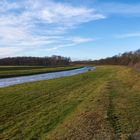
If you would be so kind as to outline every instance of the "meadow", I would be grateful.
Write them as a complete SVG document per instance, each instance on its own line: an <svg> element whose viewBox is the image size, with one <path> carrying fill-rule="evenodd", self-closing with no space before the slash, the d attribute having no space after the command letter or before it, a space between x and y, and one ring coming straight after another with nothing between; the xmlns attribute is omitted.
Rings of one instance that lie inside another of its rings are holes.
<svg viewBox="0 0 140 140"><path fill-rule="evenodd" d="M44 73L55 72L59 71L70 70L78 68L81 68L81 66L69 66L57 67L53 67L37 66L0 66L0 78L6 78L20 76L31 75Z"/></svg>
<svg viewBox="0 0 140 140"><path fill-rule="evenodd" d="M21 84L9 87L4 88L0 88L0 139L5 140L62 140L89 140L93 139L98 140L110 140L115 139L128 140L138 140L140 136L140 73L135 71L130 68L121 66L98 66L95 70L72 76L43 81Z"/></svg>

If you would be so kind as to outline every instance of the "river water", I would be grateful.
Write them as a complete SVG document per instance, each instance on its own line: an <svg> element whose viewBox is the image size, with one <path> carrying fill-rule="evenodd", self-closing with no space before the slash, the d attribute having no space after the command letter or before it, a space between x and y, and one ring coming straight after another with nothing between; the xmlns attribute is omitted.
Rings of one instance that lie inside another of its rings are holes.
<svg viewBox="0 0 140 140"><path fill-rule="evenodd" d="M64 71L58 72L54 72L42 74L39 74L27 76L22 76L10 78L0 78L0 87L5 87L18 84L30 82L44 80L52 79L57 78L68 76L74 75L86 72L90 70L93 70L97 67L88 66L86 67L85 67L77 69Z"/></svg>

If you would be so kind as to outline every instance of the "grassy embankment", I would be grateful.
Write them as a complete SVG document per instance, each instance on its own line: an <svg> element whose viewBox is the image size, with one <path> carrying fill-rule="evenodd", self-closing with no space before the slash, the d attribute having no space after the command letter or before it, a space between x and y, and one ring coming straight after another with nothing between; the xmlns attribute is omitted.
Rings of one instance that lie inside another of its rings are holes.
<svg viewBox="0 0 140 140"><path fill-rule="evenodd" d="M73 76L50 80L23 84L5 88L0 88L0 139L21 140L29 140L33 139L48 140L63 140L68 139L75 140L89 140L93 139L102 140L100 139L108 140L114 138L125 140L130 139L138 139L140 135L140 73L136 72L131 69L125 67L115 66L99 66L96 70Z"/></svg>
<svg viewBox="0 0 140 140"><path fill-rule="evenodd" d="M29 75L38 74L51 72L62 71L66 70L70 70L82 67L80 66L74 66L58 67L51 68L39 66L0 66L0 78L4 78L13 77L20 76Z"/></svg>

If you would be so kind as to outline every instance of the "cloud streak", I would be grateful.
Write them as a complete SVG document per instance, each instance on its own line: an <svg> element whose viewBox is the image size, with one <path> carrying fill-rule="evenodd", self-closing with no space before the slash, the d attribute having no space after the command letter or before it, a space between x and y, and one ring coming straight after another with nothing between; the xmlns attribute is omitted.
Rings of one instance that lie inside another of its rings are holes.
<svg viewBox="0 0 140 140"><path fill-rule="evenodd" d="M97 5L97 9L101 12L102 12L107 15L114 15L129 16L135 16L140 17L140 3L136 4L118 3L120 2L117 3L117 2L106 3L105 2L101 3L103 4Z"/></svg>
<svg viewBox="0 0 140 140"><path fill-rule="evenodd" d="M91 41L90 39L82 37L73 38L68 41L70 37L69 32L71 30L77 28L78 25L88 22L96 20L98 20L106 18L104 15L98 12L94 9L89 8L85 7L77 7L64 3L58 3L48 0L25 0L21 1L11 2L7 0L1 0L0 5L0 55L5 53L4 52L6 48L8 48L16 51L11 51L12 55L18 51L28 51L27 47L28 48L38 47L43 49L46 44L46 47L51 46L52 46L52 50L56 50L57 49L62 48L63 45L66 46L73 46L79 43L83 43L86 42ZM64 36L67 32L68 36L64 40ZM44 48L49 50L51 50L50 47L48 48ZM66 45L65 44L62 45L65 41ZM74 44L72 45L67 45L69 44ZM54 47L56 45L59 47Z"/></svg>
<svg viewBox="0 0 140 140"><path fill-rule="evenodd" d="M123 34L117 35L114 37L118 39L122 39L133 38L140 37L140 32L134 32L132 33Z"/></svg>

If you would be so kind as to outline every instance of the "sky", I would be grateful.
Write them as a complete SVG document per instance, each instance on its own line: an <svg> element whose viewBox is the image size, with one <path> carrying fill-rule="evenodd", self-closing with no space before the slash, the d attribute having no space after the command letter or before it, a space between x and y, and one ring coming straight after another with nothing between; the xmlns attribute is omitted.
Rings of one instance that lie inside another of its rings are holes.
<svg viewBox="0 0 140 140"><path fill-rule="evenodd" d="M128 51L132 51L140 49L140 0L0 0L0 58L8 57L21 56L44 56L59 55L71 57L73 60L94 59L92 60L108 57L122 53Z"/></svg>

